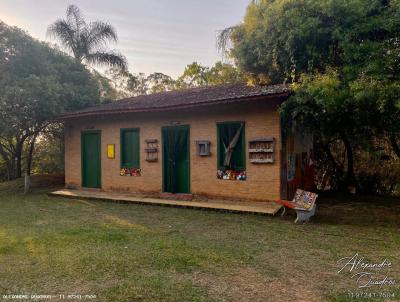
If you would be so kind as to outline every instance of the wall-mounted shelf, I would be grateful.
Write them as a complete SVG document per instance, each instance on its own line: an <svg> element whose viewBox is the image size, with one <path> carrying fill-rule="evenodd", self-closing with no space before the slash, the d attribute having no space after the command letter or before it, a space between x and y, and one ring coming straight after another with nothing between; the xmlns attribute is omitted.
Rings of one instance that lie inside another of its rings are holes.
<svg viewBox="0 0 400 302"><path fill-rule="evenodd" d="M271 153L273 152L273 148L260 148L258 149L249 149L249 152L252 153Z"/></svg>
<svg viewBox="0 0 400 302"><path fill-rule="evenodd" d="M158 150L159 152L158 144L158 140L156 139L149 139L145 140L146 145L147 145L145 149L146 155L146 159L144 159L148 162L157 162L158 160Z"/></svg>
<svg viewBox="0 0 400 302"><path fill-rule="evenodd" d="M154 144L158 143L158 139L147 139L144 141L148 144Z"/></svg>
<svg viewBox="0 0 400 302"><path fill-rule="evenodd" d="M251 163L258 164L274 163L275 160L274 155L275 143L275 139L271 137L266 137L264 138L260 138L254 139L249 141L249 160Z"/></svg>
<svg viewBox="0 0 400 302"><path fill-rule="evenodd" d="M253 163L273 163L274 161L274 159L272 158L267 158L263 159L250 159L250 162Z"/></svg>

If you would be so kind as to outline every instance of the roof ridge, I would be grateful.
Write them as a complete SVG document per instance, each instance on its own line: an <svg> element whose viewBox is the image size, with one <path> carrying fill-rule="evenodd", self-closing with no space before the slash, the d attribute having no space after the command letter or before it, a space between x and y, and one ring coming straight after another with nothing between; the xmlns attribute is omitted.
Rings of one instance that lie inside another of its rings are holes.
<svg viewBox="0 0 400 302"><path fill-rule="evenodd" d="M238 81L240 82L230 83L218 84L202 86L185 88L183 89L177 89L173 90L163 91L147 94L142 94L134 96L118 99L112 102L119 102L128 100L132 100L138 97L149 96L163 95L167 94L180 93L191 92L189 91L205 90L222 87L227 87L241 85L247 85L246 82ZM283 85L281 84L275 84L274 85L270 85L270 86Z"/></svg>

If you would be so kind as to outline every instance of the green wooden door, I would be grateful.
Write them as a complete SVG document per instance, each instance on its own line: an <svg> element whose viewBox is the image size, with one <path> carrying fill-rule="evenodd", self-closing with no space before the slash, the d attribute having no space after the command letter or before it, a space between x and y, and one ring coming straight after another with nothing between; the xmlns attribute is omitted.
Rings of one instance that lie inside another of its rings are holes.
<svg viewBox="0 0 400 302"><path fill-rule="evenodd" d="M179 193L190 193L190 165L189 142L189 126L174 126L172 127L165 127L162 129L163 161L163 184L164 192Z"/></svg>
<svg viewBox="0 0 400 302"><path fill-rule="evenodd" d="M91 188L101 188L101 136L100 131L89 131L87 132L82 132L81 140L82 152L82 187Z"/></svg>

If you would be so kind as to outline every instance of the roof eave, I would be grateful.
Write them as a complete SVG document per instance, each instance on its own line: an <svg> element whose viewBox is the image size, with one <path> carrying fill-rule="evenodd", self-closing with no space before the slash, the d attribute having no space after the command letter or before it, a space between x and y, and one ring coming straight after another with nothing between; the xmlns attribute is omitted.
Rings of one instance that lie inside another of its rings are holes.
<svg viewBox="0 0 400 302"><path fill-rule="evenodd" d="M158 112L168 110L175 110L193 108L197 107L208 106L231 103L249 101L259 100L266 99L283 99L289 97L292 91L287 91L280 93L265 95L260 95L248 97L216 100L212 100L200 103L188 104L182 104L170 106L157 107L151 108L146 108L128 109L124 108L120 109L114 109L98 111L76 112L66 113L59 116L58 120L65 120L75 118L87 117L92 116L108 115L117 114L135 113L148 112Z"/></svg>

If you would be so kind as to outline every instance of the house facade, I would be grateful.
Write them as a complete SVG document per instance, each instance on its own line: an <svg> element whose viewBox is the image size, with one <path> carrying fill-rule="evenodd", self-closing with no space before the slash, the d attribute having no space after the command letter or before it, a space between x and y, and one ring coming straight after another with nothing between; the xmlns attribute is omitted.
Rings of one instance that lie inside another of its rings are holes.
<svg viewBox="0 0 400 302"><path fill-rule="evenodd" d="M65 176L66 186L70 188L95 188L107 191L137 192L157 194L162 193L202 195L213 198L229 198L259 201L274 200L287 197L291 188L287 180L288 170L288 148L306 149L310 146L296 147L286 137L284 142L278 107L290 95L290 89L283 85L247 87L244 83L204 88L198 88L175 92L166 92L150 95L135 97L75 112L66 113L62 117L65 123Z"/></svg>

